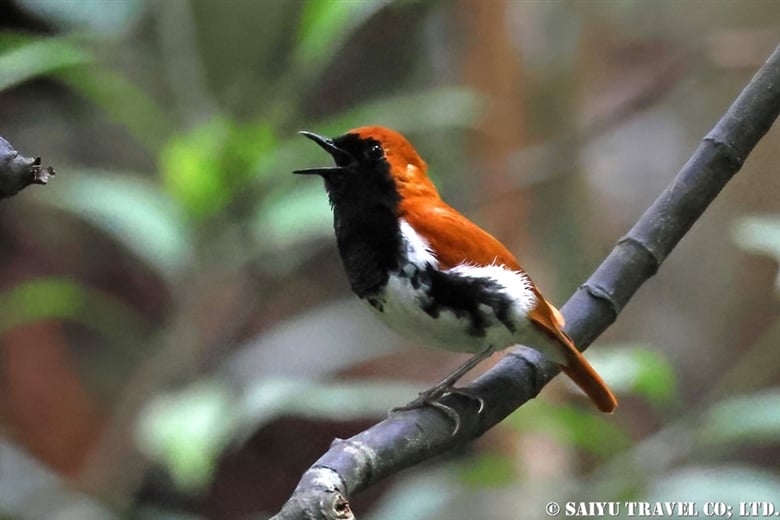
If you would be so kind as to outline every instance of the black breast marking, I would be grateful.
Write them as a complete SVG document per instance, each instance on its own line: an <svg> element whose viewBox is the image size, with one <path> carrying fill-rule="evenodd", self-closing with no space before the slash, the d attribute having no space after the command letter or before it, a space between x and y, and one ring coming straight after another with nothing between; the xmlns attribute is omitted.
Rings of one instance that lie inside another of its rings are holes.
<svg viewBox="0 0 780 520"><path fill-rule="evenodd" d="M388 281L390 272L399 269L402 240L397 210L400 197L386 161L382 160L344 171L341 175L326 178L326 187L334 213L334 226L340 255L353 292L362 299L376 295ZM357 155L360 147L371 145L374 141L356 141L357 137L350 134L339 140L339 146Z"/></svg>
<svg viewBox="0 0 780 520"><path fill-rule="evenodd" d="M375 212L370 215L356 215L341 219L344 215L337 216L335 221L338 247L346 273L353 291L358 297L363 298L376 294L388 281L390 271L395 270L399 263L400 233L394 215Z"/></svg>
<svg viewBox="0 0 780 520"><path fill-rule="evenodd" d="M419 273L423 284L428 286L428 298L423 304L423 310L435 319L443 309L453 312L457 318L468 318L470 322L468 333L475 337L485 337L487 327L491 325L490 318L480 307L484 305L490 308L495 316L510 332L514 332L516 328L514 323L509 319L509 313L512 303L511 298L500 291L501 287L497 282L489 279L461 276L457 274L438 270L430 266L426 270Z"/></svg>

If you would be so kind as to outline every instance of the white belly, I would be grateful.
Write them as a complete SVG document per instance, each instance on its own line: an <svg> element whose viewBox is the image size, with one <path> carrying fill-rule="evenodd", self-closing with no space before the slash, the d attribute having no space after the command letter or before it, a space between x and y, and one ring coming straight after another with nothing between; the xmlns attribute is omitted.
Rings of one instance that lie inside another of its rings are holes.
<svg viewBox="0 0 780 520"><path fill-rule="evenodd" d="M443 305L436 307L436 312L429 312L436 302L431 299L431 287L426 282L413 284L411 278L402 274L392 274L384 291L378 298L382 305L369 306L375 314L397 332L423 345L455 351L477 353L490 345L499 350L515 344L538 339L537 335L530 325L526 314L536 305L536 298L525 275L494 264L486 267L462 266L443 272L466 282L487 280L492 286L493 293L498 293L505 304L501 307L503 314L499 318L497 308L487 303L479 303L467 312L460 308ZM480 325L476 328L475 321Z"/></svg>

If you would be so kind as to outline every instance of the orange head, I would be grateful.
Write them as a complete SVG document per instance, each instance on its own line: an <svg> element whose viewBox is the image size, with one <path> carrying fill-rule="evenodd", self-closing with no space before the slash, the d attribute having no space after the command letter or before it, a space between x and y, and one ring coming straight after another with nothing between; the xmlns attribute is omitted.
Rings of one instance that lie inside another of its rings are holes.
<svg viewBox="0 0 780 520"><path fill-rule="evenodd" d="M404 199L418 195L439 197L437 191L427 176L427 165L406 138L396 131L378 126L366 126L351 130L340 136L330 139L311 132L303 131L299 133L312 140L329 153L334 159L336 166L296 170L296 174L316 174L323 177L332 203L338 203L344 194L349 198L366 194L366 190L383 192L395 190L397 197Z"/></svg>

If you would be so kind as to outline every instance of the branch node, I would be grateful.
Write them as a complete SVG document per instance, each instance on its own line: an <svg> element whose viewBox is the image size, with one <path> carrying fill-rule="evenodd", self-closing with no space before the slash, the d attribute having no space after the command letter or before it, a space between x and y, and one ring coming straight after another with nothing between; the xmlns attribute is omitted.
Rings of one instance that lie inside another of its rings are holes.
<svg viewBox="0 0 780 520"><path fill-rule="evenodd" d="M548 379L540 368L544 366L543 360L538 352L530 348L524 346L520 346L509 350L506 355L515 358L524 364L530 376L529 380L531 395L529 393L529 398L535 398L541 391Z"/></svg>
<svg viewBox="0 0 780 520"><path fill-rule="evenodd" d="M651 262L649 266L649 275L652 276L657 272L663 260L663 255L659 253L645 241L629 234L624 236L617 241L617 246L629 245L633 246L645 253L650 258Z"/></svg>
<svg viewBox="0 0 780 520"><path fill-rule="evenodd" d="M718 153L718 155L726 159L734 170L738 170L741 169L745 159L735 147L728 141L718 136L714 129L704 137L703 142L708 143L716 149Z"/></svg>
<svg viewBox="0 0 780 520"><path fill-rule="evenodd" d="M581 285L580 288L586 291L592 297L606 304L610 313L609 319L610 323L614 322L617 318L621 309L610 292L602 287L594 284L588 280L587 282Z"/></svg>

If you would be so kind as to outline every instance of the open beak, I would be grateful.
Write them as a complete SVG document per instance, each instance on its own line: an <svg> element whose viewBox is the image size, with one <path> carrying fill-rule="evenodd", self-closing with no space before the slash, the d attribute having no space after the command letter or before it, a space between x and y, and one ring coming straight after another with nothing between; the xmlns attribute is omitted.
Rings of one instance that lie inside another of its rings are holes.
<svg viewBox="0 0 780 520"><path fill-rule="evenodd" d="M339 148L334 144L333 140L309 131L300 131L298 133L312 140L332 156L336 163L351 163L353 160L349 153ZM339 172L343 172L345 168L342 166L335 166L331 167L319 167L294 170L293 174L306 174L304 175L315 174L320 175Z"/></svg>

